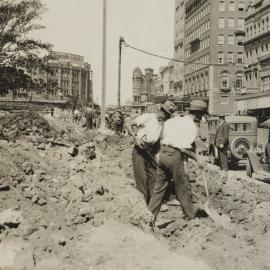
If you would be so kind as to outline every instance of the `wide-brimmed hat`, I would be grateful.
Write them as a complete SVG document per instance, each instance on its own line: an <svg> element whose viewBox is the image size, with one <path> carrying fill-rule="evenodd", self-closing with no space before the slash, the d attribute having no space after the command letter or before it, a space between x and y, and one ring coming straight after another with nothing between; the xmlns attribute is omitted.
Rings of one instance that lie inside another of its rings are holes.
<svg viewBox="0 0 270 270"><path fill-rule="evenodd" d="M203 112L207 114L208 113L207 109L207 105L204 101L200 100L194 100L190 103L190 107L185 109L191 111L196 111Z"/></svg>
<svg viewBox="0 0 270 270"><path fill-rule="evenodd" d="M161 109L165 111L167 113L171 115L176 109L177 108L176 106L172 101L168 100L164 102L165 103L161 105Z"/></svg>

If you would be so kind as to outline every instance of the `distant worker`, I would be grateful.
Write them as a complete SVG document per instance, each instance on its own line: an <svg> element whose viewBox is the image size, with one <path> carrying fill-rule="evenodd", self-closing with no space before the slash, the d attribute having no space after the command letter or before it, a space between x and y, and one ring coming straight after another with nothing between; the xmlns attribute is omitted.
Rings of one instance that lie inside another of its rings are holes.
<svg viewBox="0 0 270 270"><path fill-rule="evenodd" d="M50 108L50 112L52 117L54 116L54 107L52 105Z"/></svg>
<svg viewBox="0 0 270 270"><path fill-rule="evenodd" d="M219 162L221 169L221 170L228 171L228 159L227 152L229 144L229 125L226 121L225 118L225 114L224 116L223 114L219 116L219 121L220 119L219 125L216 131L214 142L214 144L217 148L219 157Z"/></svg>
<svg viewBox="0 0 270 270"><path fill-rule="evenodd" d="M163 122L171 117L173 111L172 111L175 106L172 102L166 101L161 107L159 111L155 113L145 113L126 123L126 128L129 134L134 138L135 144L132 154L132 160L135 179L136 184L136 188L143 194L145 201L148 204L153 193L154 188L156 180L157 167L157 163L156 156L160 148L160 144L159 140L161 135Z"/></svg>
<svg viewBox="0 0 270 270"><path fill-rule="evenodd" d="M86 125L87 129L92 129L93 127L93 113L92 109L88 107L87 109L86 107L85 119L86 117Z"/></svg>
<svg viewBox="0 0 270 270"><path fill-rule="evenodd" d="M80 113L78 109L76 108L74 111L74 122L77 123L78 123L79 119L79 115Z"/></svg>
<svg viewBox="0 0 270 270"><path fill-rule="evenodd" d="M184 213L191 219L195 218L198 208L193 208L191 187L188 176L185 172L184 163L184 155L196 160L200 168L204 168L205 162L201 156L191 151L199 132L198 128L195 123L200 121L205 113L207 113L207 106L205 102L199 100L195 100L190 103L190 108L188 108L189 114L182 116L176 116L164 122L164 124L162 137L160 142L161 146L159 157L157 174L155 187L148 206L149 210L153 213L155 221L158 215L170 183L171 179L173 179L175 188L176 196L180 203Z"/></svg>
<svg viewBox="0 0 270 270"><path fill-rule="evenodd" d="M116 110L115 114L114 112L113 121L113 125L115 133L118 135L122 134L122 132L124 124L124 120L123 115L121 111L122 110Z"/></svg>

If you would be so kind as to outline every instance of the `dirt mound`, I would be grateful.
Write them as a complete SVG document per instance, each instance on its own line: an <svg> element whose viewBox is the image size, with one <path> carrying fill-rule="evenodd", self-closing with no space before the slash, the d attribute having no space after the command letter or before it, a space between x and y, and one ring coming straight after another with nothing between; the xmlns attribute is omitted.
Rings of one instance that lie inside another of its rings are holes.
<svg viewBox="0 0 270 270"><path fill-rule="evenodd" d="M54 129L50 128L49 123L41 116L36 112L29 112L12 113L0 118L0 134L1 138L10 141L15 141L23 135L29 136L33 136L45 138L52 138L56 136L56 133Z"/></svg>

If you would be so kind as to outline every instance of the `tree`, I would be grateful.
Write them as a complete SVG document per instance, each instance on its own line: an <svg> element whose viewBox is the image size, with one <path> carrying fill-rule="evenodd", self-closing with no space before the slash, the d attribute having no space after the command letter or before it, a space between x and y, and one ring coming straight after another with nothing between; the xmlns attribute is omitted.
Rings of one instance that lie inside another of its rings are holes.
<svg viewBox="0 0 270 270"><path fill-rule="evenodd" d="M16 67L8 66L0 66L0 94L2 95L6 93L10 90L14 92L21 88L28 89L31 87L32 82L31 77L27 74L21 69L17 69Z"/></svg>
<svg viewBox="0 0 270 270"><path fill-rule="evenodd" d="M41 18L41 14L46 10L40 0L0 0L0 65L9 65L30 68L42 64L40 57L40 50L50 50L51 45L32 38L28 35L33 31L45 28L35 22Z"/></svg>

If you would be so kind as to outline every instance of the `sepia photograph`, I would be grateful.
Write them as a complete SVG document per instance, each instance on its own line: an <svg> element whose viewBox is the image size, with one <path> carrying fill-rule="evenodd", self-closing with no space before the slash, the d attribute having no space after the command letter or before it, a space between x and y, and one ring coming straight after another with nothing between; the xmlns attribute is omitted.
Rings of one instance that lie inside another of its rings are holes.
<svg viewBox="0 0 270 270"><path fill-rule="evenodd" d="M270 0L0 0L0 270L270 270Z"/></svg>

